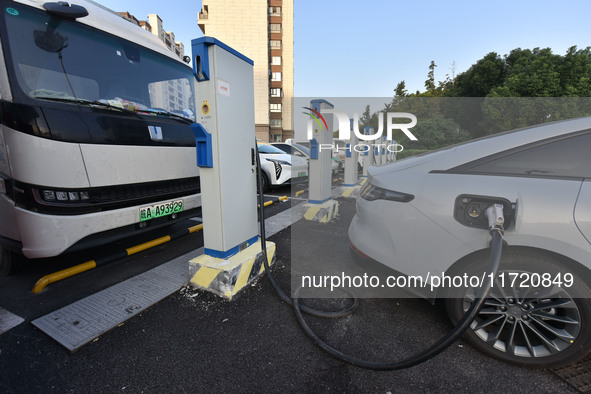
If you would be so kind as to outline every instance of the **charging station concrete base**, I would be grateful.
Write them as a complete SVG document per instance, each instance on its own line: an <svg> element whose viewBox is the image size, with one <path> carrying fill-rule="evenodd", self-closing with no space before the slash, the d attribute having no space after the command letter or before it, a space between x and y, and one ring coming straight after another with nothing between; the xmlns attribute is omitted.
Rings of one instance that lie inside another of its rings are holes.
<svg viewBox="0 0 591 394"><path fill-rule="evenodd" d="M311 221L316 221L322 223L327 223L334 219L338 214L338 201L331 199L320 204L310 203L305 204L306 212L304 215L304 219Z"/></svg>
<svg viewBox="0 0 591 394"><path fill-rule="evenodd" d="M243 288L249 284L265 270L263 262L264 257L260 240L250 246L234 255L226 259L213 257L205 254L197 257L189 261L189 267L190 285L216 294L229 300ZM275 243L267 241L267 258L270 266L275 262Z"/></svg>

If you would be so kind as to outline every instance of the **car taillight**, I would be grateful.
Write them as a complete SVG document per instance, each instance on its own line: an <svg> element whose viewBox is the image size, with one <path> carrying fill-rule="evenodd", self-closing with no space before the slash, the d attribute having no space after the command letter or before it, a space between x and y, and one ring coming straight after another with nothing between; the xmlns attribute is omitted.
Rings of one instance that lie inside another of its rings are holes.
<svg viewBox="0 0 591 394"><path fill-rule="evenodd" d="M399 202L409 202L414 199L414 195L409 194L390 190L378 187L373 185L368 182L360 191L360 197L364 199L369 201L382 200L387 200Z"/></svg>

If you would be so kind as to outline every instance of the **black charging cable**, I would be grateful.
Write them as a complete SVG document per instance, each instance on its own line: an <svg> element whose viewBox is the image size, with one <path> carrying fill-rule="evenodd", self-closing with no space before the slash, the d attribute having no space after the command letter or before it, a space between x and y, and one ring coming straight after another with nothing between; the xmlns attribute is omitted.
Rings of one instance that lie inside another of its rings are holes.
<svg viewBox="0 0 591 394"><path fill-rule="evenodd" d="M300 305L298 297L301 287L295 290L293 299L286 294L277 283L270 271L267 255L264 218L264 200L262 188L262 176L258 152L256 156L259 199L259 220L261 243L263 254L263 263L271 284L281 299L287 303L293 306L296 317L304 332L322 349L334 357L354 366L375 370L398 370L415 366L434 357L450 346L461 337L478 315L484 304L492 287L492 281L486 281L479 298L476 298L460 320L450 332L428 348L406 359L390 362L379 362L369 361L346 354L328 344L316 335L306 322L303 316L302 312L318 317L331 318L343 317L352 313L358 307L358 299L354 298L351 306L342 310L331 312L317 310L306 306ZM501 258L503 243L503 235L502 220L494 225L493 215L499 215L498 211L487 209L486 213L489 217L491 240L491 251L489 273L490 278L496 277Z"/></svg>
<svg viewBox="0 0 591 394"><path fill-rule="evenodd" d="M263 263L268 277L271 284L281 299L289 305L294 305L294 300L283 291L271 273L267 255L265 222L264 217L264 200L262 176L262 172L258 150L256 149L255 157L257 169L259 210L259 223L261 246L264 257L263 258ZM357 298L351 297L351 305L345 308L333 311L323 311L299 304L297 309L312 316L324 318L340 318L349 315L358 307L359 303Z"/></svg>

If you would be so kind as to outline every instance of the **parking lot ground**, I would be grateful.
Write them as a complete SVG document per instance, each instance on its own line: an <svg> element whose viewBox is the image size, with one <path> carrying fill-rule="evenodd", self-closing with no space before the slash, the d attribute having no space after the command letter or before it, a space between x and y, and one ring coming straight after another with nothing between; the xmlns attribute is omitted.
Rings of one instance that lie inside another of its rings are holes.
<svg viewBox="0 0 591 394"><path fill-rule="evenodd" d="M22 323L0 335L0 391L8 393L53 392L263 392L471 392L533 392L562 393L575 392L574 388L549 371L522 368L500 362L478 352L461 340L435 358L408 370L388 372L370 371L347 365L329 356L313 344L300 329L291 308L279 299L265 277L248 286L231 301L187 286L72 354L30 324L32 320L86 296L203 246L202 235L194 234L130 257L121 262L83 273L77 277L53 284L40 294L32 295L29 290L45 268L33 265L19 275L0 279L0 306L26 320ZM385 360L399 359L424 348L452 328L441 307L419 299L381 299L361 299L359 308L347 318L329 320L306 317L307 321L322 338L345 352L370 359ZM271 271L286 290L290 288L291 246L291 229L287 228L269 238L277 244L277 261ZM340 199L340 224L351 218L355 210L353 201ZM334 248L347 248L347 238L329 224L319 230L333 231ZM272 204L265 212L267 218L300 201Z"/></svg>

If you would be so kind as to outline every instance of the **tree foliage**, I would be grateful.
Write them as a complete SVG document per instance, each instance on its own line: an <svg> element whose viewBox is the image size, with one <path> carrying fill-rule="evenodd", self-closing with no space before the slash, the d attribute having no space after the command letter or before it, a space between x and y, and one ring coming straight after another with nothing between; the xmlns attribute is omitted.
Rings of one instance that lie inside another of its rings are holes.
<svg viewBox="0 0 591 394"><path fill-rule="evenodd" d="M493 51L487 54L465 71L455 75L455 69L443 81L435 82L435 61L430 62L425 83L425 91L408 94L404 80L397 84L391 101L385 105L384 111L408 112L414 114L420 121L413 129L420 141L416 142L405 141L410 149L433 149L465 140L501 131L562 119L591 115L591 47L580 49L573 45L563 56L552 53L551 48L515 49L502 56ZM378 121L377 113L372 114L368 105L360 123L364 126L371 126L377 129ZM396 137L404 141L405 136L399 132Z"/></svg>

